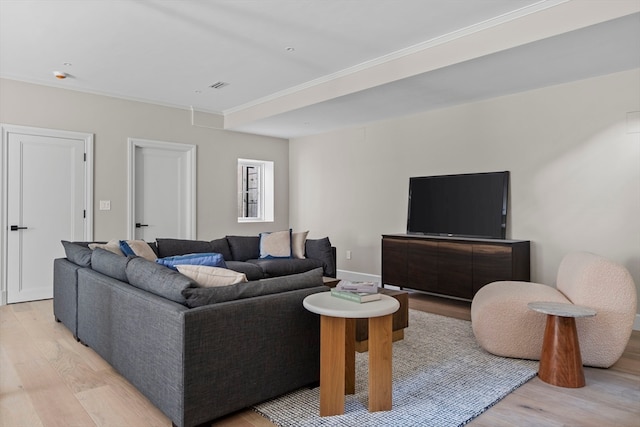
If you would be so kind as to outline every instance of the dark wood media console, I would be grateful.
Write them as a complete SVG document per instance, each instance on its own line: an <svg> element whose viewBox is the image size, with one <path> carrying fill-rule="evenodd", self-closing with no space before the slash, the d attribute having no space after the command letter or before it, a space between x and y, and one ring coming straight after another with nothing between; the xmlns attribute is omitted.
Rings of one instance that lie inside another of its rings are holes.
<svg viewBox="0 0 640 427"><path fill-rule="evenodd" d="M402 234L382 235L382 283L441 295L471 300L477 291L483 286L494 281L507 280L530 281L530 241L430 236Z"/></svg>

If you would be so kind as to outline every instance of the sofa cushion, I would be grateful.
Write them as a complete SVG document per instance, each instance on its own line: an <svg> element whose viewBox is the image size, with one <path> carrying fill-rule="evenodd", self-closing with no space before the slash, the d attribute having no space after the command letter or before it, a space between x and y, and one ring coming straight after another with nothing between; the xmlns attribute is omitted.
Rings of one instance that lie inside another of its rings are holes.
<svg viewBox="0 0 640 427"><path fill-rule="evenodd" d="M210 288L185 288L182 293L186 300L186 305L191 308L196 307L229 301L289 291L314 287L323 285L322 274L322 269L318 268L307 272L288 276L265 279L243 283L232 286L226 286Z"/></svg>
<svg viewBox="0 0 640 427"><path fill-rule="evenodd" d="M92 253L91 261L92 269L102 274L127 283L127 276L125 270L127 265L132 258L129 256L123 256L117 255L110 251L100 248L96 248Z"/></svg>
<svg viewBox="0 0 640 427"><path fill-rule="evenodd" d="M182 274L194 280L199 286L204 287L226 286L248 281L246 275L226 268L214 267L198 265L178 265L177 270Z"/></svg>
<svg viewBox="0 0 640 427"><path fill-rule="evenodd" d="M240 261L226 261L227 268L237 272L244 273L249 281L257 280L265 278L265 274L260 266L252 263Z"/></svg>
<svg viewBox="0 0 640 427"><path fill-rule="evenodd" d="M61 242L63 246L67 259L71 262L81 267L91 267L91 260L92 250L85 246L67 241L63 240Z"/></svg>
<svg viewBox="0 0 640 427"><path fill-rule="evenodd" d="M154 262L157 258L156 254L147 242L140 240L119 240L120 248L123 253L128 256L140 256L146 259Z"/></svg>
<svg viewBox="0 0 640 427"><path fill-rule="evenodd" d="M336 273L333 260L333 254L330 241L328 237L320 239L307 239L305 244L307 257L322 260L325 274L330 277L335 277Z"/></svg>
<svg viewBox="0 0 640 427"><path fill-rule="evenodd" d="M264 273L265 278L283 276L305 272L320 267L321 269L324 265L322 260L312 258L302 259L295 259L265 259L247 260L247 262L259 266Z"/></svg>
<svg viewBox="0 0 640 427"><path fill-rule="evenodd" d="M303 232L298 232L292 233L292 243L291 241L292 249L292 257L299 259L305 259L305 245L307 237L309 231L305 231Z"/></svg>
<svg viewBox="0 0 640 427"><path fill-rule="evenodd" d="M157 238L156 241L157 249L159 258L171 257L172 256L196 253L218 252L212 249L210 242L204 241L183 239L161 238Z"/></svg>
<svg viewBox="0 0 640 427"><path fill-rule="evenodd" d="M92 250L98 248L104 249L112 252L117 255L124 255L120 248L120 244L118 239L113 239L105 243L91 243L87 246Z"/></svg>
<svg viewBox="0 0 640 427"><path fill-rule="evenodd" d="M260 258L291 258L292 253L291 246L291 229L286 231L268 232L259 233L260 241L259 246L260 254Z"/></svg>
<svg viewBox="0 0 640 427"><path fill-rule="evenodd" d="M160 258L155 260L157 263L175 270L177 265L199 265L212 266L226 268L226 265L224 259L221 254L209 252L210 253L197 253Z"/></svg>
<svg viewBox="0 0 640 427"><path fill-rule="evenodd" d="M260 240L259 236L226 236L230 249L233 261L245 261L249 259L257 259L260 255L259 244Z"/></svg>
<svg viewBox="0 0 640 427"><path fill-rule="evenodd" d="M131 285L181 304L185 304L186 300L182 293L186 289L198 286L193 280L183 275L176 271L154 262L152 262L140 257L135 257L130 260L125 269L128 281Z"/></svg>
<svg viewBox="0 0 640 427"><path fill-rule="evenodd" d="M228 261L233 259L231 251L228 242L226 238L222 238L216 239L210 242L211 247L211 251L222 254L225 260Z"/></svg>

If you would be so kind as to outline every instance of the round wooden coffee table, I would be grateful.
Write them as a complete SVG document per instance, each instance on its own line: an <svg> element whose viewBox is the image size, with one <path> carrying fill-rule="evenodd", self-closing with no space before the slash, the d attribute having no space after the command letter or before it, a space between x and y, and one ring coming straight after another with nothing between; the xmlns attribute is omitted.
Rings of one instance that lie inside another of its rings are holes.
<svg viewBox="0 0 640 427"><path fill-rule="evenodd" d="M527 305L531 309L547 315L538 375L541 380L553 385L569 388L577 388L585 386L585 380L575 320L582 317L591 317L596 315L596 311L590 308L567 303L549 302L532 302Z"/></svg>
<svg viewBox="0 0 640 427"><path fill-rule="evenodd" d="M380 300L363 303L348 301L332 296L330 292L322 292L307 296L302 303L306 309L321 316L320 393L320 416L340 415L344 414L345 394L355 394L355 320L359 318L369 318L369 412L390 410L392 405L392 315L401 306L396 299L382 294Z"/></svg>

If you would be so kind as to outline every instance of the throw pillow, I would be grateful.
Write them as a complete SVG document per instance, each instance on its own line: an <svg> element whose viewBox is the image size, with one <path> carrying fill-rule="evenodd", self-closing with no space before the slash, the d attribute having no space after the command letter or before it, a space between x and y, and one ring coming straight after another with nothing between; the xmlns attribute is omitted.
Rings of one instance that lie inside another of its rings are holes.
<svg viewBox="0 0 640 427"><path fill-rule="evenodd" d="M154 261L158 258L151 248L145 241L139 240L121 240L119 241L121 251L126 255L131 256L139 256L144 258L150 261Z"/></svg>
<svg viewBox="0 0 640 427"><path fill-rule="evenodd" d="M194 254L190 254L156 259L156 263L163 265L177 271L176 265L202 265L226 268L226 264L222 255L217 253L196 253Z"/></svg>
<svg viewBox="0 0 640 427"><path fill-rule="evenodd" d="M120 246L119 239L113 239L104 244L100 243L91 243L87 246L91 249L99 248L107 250L114 253L118 255L125 256L120 248Z"/></svg>
<svg viewBox="0 0 640 427"><path fill-rule="evenodd" d="M291 248L291 230L286 231L268 232L260 233L260 258L291 258L292 251Z"/></svg>
<svg viewBox="0 0 640 427"><path fill-rule="evenodd" d="M199 285L202 287L212 287L233 285L238 283L247 282L247 278L245 274L224 268L198 265L177 265L176 267L179 272L195 281Z"/></svg>
<svg viewBox="0 0 640 427"><path fill-rule="evenodd" d="M292 233L292 255L294 258L303 259L305 258L305 245L307 236L309 231L299 232Z"/></svg>

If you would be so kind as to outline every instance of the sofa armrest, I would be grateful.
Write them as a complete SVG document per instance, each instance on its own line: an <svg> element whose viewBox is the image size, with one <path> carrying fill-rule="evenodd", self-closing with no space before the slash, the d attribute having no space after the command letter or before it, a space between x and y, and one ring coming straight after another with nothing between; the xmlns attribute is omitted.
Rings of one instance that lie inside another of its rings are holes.
<svg viewBox="0 0 640 427"><path fill-rule="evenodd" d="M77 337L77 310L78 306L77 299L77 271L83 268L77 265L65 258L59 258L54 260L53 283L53 310L55 319L65 325L71 332L76 339Z"/></svg>
<svg viewBox="0 0 640 427"><path fill-rule="evenodd" d="M185 314L185 418L189 425L202 423L225 414L241 409L315 382L319 381L319 317L305 310L301 301L309 294L330 290L325 285L311 288L302 289L210 305L192 309Z"/></svg>

